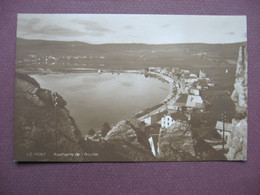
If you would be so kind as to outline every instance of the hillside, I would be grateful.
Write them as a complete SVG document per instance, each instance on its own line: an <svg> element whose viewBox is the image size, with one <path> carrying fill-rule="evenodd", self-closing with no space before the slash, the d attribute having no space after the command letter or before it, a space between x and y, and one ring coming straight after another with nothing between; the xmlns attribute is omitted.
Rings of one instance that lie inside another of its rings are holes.
<svg viewBox="0 0 260 195"><path fill-rule="evenodd" d="M15 86L15 121L14 125L15 133L15 159L17 162L30 161L114 161L153 161L157 159L151 153L149 144L145 134L139 129L124 121L119 122L116 126L111 129L107 136L95 141L83 138L74 120L70 115L69 111L65 107L66 101L57 93L56 108L53 99L53 94L50 90L42 89L38 83L32 78L24 74L16 73ZM55 153L58 155L53 155Z"/></svg>
<svg viewBox="0 0 260 195"><path fill-rule="evenodd" d="M242 43L228 44L204 44L200 43L186 44L151 45L141 44L108 44L96 45L80 42L47 41L41 40L29 40L17 38L17 48L16 53L17 67L32 65L33 64L25 60L31 55L35 55L36 58L48 56L53 56L60 59L55 62L55 67L98 67L101 65L106 67L104 68L115 68L132 69L143 68L151 66L157 66L166 67L179 66L183 68L188 68L196 66L203 67L209 67L219 66L223 63L232 63L237 57L237 51ZM38 67L46 67L50 66L50 63L44 63L43 61L39 61L33 65ZM68 56L78 56L75 58L67 59Z"/></svg>

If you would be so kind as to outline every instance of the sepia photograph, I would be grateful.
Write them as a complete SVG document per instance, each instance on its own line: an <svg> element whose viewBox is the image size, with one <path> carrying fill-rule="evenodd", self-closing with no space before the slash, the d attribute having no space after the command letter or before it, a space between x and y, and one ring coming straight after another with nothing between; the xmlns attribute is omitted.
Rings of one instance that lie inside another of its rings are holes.
<svg viewBox="0 0 260 195"><path fill-rule="evenodd" d="M17 14L17 25L15 80L14 141L14 161L19 162L128 162L193 161L247 161L248 97L247 32L247 16L187 15L146 15L124 14Z"/></svg>

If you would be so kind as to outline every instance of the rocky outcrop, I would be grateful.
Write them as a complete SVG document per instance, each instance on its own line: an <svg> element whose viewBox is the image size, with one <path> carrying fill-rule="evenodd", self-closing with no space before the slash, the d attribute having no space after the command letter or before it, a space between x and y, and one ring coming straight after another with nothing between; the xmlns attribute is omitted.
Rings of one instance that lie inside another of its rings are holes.
<svg viewBox="0 0 260 195"><path fill-rule="evenodd" d="M160 131L159 139L158 144L158 156L161 160L172 161L191 161L196 160L195 147L196 142L193 138L193 134L188 124L180 122L177 122L168 128L162 128Z"/></svg>
<svg viewBox="0 0 260 195"><path fill-rule="evenodd" d="M227 143L229 150L226 156L228 160L246 160L247 156L246 154L247 152L247 117L248 109L247 105L248 91L247 85L248 81L247 74L248 67L247 62L247 54L246 45L244 45L240 47L236 71L236 78L234 86L234 90L231 97L235 104L236 111L237 113L237 117L232 120L232 131Z"/></svg>
<svg viewBox="0 0 260 195"><path fill-rule="evenodd" d="M40 88L39 84L32 78L24 74L16 73L15 86L15 160L18 161L153 161L157 159L152 155L146 134L139 128L134 126L128 121L121 121L108 132L104 138L101 131L92 136L87 137L83 139L81 134L74 121L69 115L69 111L65 108L66 102L59 94L55 94L48 90Z"/></svg>
<svg viewBox="0 0 260 195"><path fill-rule="evenodd" d="M135 127L128 121L122 120L124 121L121 121L108 132L104 139L109 147L110 147L114 149L110 153L119 158L117 159L121 159L125 161L152 161L156 160L151 151L149 143L146 135L144 131L143 131L139 128Z"/></svg>
<svg viewBox="0 0 260 195"><path fill-rule="evenodd" d="M15 86L15 161L82 161L83 159L82 155L77 155L83 152L84 141L74 121L70 116L68 110L64 107L66 103L61 96L57 95L57 105L54 107L53 96L51 91L40 88L39 84L32 78L26 75L16 73Z"/></svg>
<svg viewBox="0 0 260 195"><path fill-rule="evenodd" d="M246 155L247 149L247 118L240 120L233 119L232 122L232 132L229 139L227 145L228 143L229 150L226 156L228 160L246 160L247 158L247 153Z"/></svg>
<svg viewBox="0 0 260 195"><path fill-rule="evenodd" d="M236 78L234 86L234 90L231 96L231 97L235 104L237 113L246 114L247 114L247 104L248 90L247 85L248 81L247 74L248 67L247 62L247 56L246 45L242 45L239 50L239 54L237 63L236 74Z"/></svg>

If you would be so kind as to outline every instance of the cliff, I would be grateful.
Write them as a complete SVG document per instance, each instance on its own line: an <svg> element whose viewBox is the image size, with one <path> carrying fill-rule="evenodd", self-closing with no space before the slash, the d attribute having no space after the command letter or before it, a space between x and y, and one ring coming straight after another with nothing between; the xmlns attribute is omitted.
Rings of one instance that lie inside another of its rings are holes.
<svg viewBox="0 0 260 195"><path fill-rule="evenodd" d="M193 138L193 134L188 124L179 122L177 122L171 126L167 128L161 128L160 131L158 143L158 156L161 160L174 161L191 161L196 160L195 155L195 141Z"/></svg>
<svg viewBox="0 0 260 195"><path fill-rule="evenodd" d="M246 160L247 158L247 118L241 120L233 119L232 122L232 132L229 139L227 143L229 148L229 150L226 156L228 160Z"/></svg>
<svg viewBox="0 0 260 195"><path fill-rule="evenodd" d="M146 135L145 132L138 128L131 125L129 121L123 121L125 120L121 121L108 132L104 139L111 145L115 148L113 152L122 158L126 159L126 161L152 161L156 160L151 151L149 143Z"/></svg>
<svg viewBox="0 0 260 195"><path fill-rule="evenodd" d="M83 138L72 117L70 117L69 112L65 107L66 101L58 94L54 96L54 93L48 90L40 88L40 85L32 78L24 74L16 73L15 86L15 160L18 161L152 161L157 159L151 154L150 146L145 133L139 128L132 125L127 121L121 121L109 131L105 137L95 135L98 139L83 139ZM54 100L57 95L56 106Z"/></svg>
<svg viewBox="0 0 260 195"><path fill-rule="evenodd" d="M247 85L248 81L247 74L248 67L247 62L247 56L246 45L244 45L240 47L236 70L236 78L234 86L234 90L231 96L231 97L235 104L236 108L236 112L242 114L247 114L247 104L248 90Z"/></svg>
<svg viewBox="0 0 260 195"><path fill-rule="evenodd" d="M153 156L150 147L146 134L138 127L134 127L129 121L122 120L115 125L112 129L110 129L105 137L101 137L101 133L97 133L93 136L87 136L88 148L88 153L98 153L98 158L93 158L88 160L99 161L110 161L108 162L115 161L135 162L142 161L154 161L158 160Z"/></svg>
<svg viewBox="0 0 260 195"><path fill-rule="evenodd" d="M83 161L83 156L75 156L76 153L83 153L82 144L84 145L84 141L73 119L70 117L69 112L65 107L66 103L60 95L57 95L57 105L55 108L53 101L53 95L51 91L40 88L39 84L32 78L26 75L16 73L15 82L15 121L14 125L15 133L15 160L18 161Z"/></svg>
<svg viewBox="0 0 260 195"><path fill-rule="evenodd" d="M232 100L234 101L237 114L236 118L232 119L232 131L227 143L229 150L226 156L228 160L246 160L247 158L247 119L248 109L247 105L248 93L247 82L248 84L247 72L248 68L247 59L247 54L246 45L242 45L239 50L239 54L237 63L236 74L236 78L234 86L234 90L231 96Z"/></svg>

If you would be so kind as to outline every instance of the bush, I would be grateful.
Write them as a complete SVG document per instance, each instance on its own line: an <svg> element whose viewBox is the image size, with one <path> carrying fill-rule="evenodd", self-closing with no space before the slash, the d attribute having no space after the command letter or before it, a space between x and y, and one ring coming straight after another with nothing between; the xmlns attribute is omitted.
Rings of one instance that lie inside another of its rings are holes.
<svg viewBox="0 0 260 195"><path fill-rule="evenodd" d="M105 122L102 126L101 128L102 136L105 137L110 129L110 126L108 122Z"/></svg>
<svg viewBox="0 0 260 195"><path fill-rule="evenodd" d="M94 130L91 128L88 133L88 135L93 136L95 134L95 130Z"/></svg>

